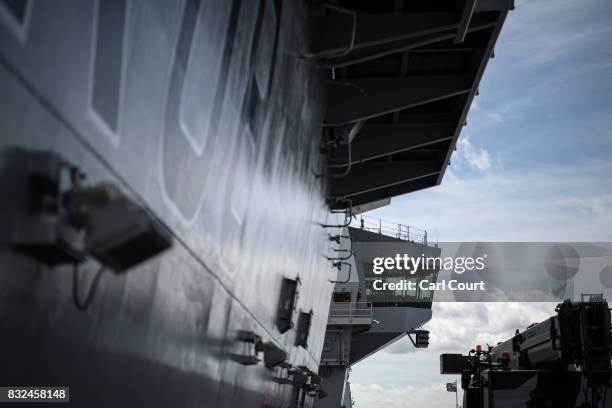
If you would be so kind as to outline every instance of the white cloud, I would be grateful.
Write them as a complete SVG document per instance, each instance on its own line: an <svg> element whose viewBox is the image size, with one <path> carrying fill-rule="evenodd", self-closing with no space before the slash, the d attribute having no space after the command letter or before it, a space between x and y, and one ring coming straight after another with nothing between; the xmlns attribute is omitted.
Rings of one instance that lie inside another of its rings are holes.
<svg viewBox="0 0 612 408"><path fill-rule="evenodd" d="M470 113L475 112L482 114L485 118L490 120L496 123L500 123L504 121L504 116L502 113L494 112L484 108L475 100L474 100L471 105L470 109Z"/></svg>
<svg viewBox="0 0 612 408"><path fill-rule="evenodd" d="M605 242L612 241L612 231L609 227L609 221L612 216L612 185L608 182L612 171L612 163L588 162L572 165L542 166L525 169L512 169L509 162L504 164L508 169L479 173L478 177L458 175L453 166L447 169L443 183L436 187L393 199L392 205L372 211L367 215L427 229L431 240L450 241L570 241Z"/></svg>
<svg viewBox="0 0 612 408"><path fill-rule="evenodd" d="M608 223L612 222L612 193L604 193L599 195L580 197L573 197L563 200L562 204L569 206L575 207L579 212L595 219L602 223Z"/></svg>
<svg viewBox="0 0 612 408"><path fill-rule="evenodd" d="M542 321L553 314L556 303L508 303L504 302L492 303L465 303L439 302L432 305L433 318L423 327L430 331L430 347L427 351L464 353L470 348L477 344L486 345L493 345L510 337L518 329L522 330L532 323ZM384 350L387 353L396 354L414 352L414 348L408 339L402 339Z"/></svg>
<svg viewBox="0 0 612 408"><path fill-rule="evenodd" d="M434 383L426 387L420 387L408 386L387 388L376 384L351 384L352 393L355 401L354 408L418 408L422 407L435 408L447 408L454 405L455 401L455 395L446 391L444 383Z"/></svg>
<svg viewBox="0 0 612 408"><path fill-rule="evenodd" d="M583 50L594 43L602 40L606 43L612 31L612 27L608 23L606 15L609 11L607 1L590 1L590 7L585 7L585 2L573 0L557 0L553 2L545 1L523 1L517 2L517 8L509 13L505 26L498 43L501 58L507 58L524 65L540 65L549 63L565 55L579 50ZM601 10L601 13L593 13L594 10Z"/></svg>
<svg viewBox="0 0 612 408"><path fill-rule="evenodd" d="M467 135L460 137L457 146L457 150L453 156L455 163L460 165L465 164L471 169L483 172L487 171L491 169L491 158L489 153L484 148L475 148Z"/></svg>

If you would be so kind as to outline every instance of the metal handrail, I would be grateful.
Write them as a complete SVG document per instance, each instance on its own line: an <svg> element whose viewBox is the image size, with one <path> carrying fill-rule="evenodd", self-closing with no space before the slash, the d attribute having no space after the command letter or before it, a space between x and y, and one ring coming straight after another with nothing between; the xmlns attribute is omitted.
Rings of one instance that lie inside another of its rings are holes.
<svg viewBox="0 0 612 408"><path fill-rule="evenodd" d="M343 302L333 302L330 307L329 318L332 319L345 319L349 322L353 322L356 319L372 319L373 313L372 304L369 302L359 302L355 303Z"/></svg>
<svg viewBox="0 0 612 408"><path fill-rule="evenodd" d="M402 240L420 243L424 245L428 244L427 234L426 230L407 225L367 216L360 215L359 224L358 228L368 231L396 238Z"/></svg>

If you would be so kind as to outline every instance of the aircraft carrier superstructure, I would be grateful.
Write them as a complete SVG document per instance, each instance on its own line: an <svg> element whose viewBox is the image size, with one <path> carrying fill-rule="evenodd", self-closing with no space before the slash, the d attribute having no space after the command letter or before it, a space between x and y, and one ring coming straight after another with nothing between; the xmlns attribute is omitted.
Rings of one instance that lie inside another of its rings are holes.
<svg viewBox="0 0 612 408"><path fill-rule="evenodd" d="M506 15L513 6L510 0L329 0L54 0L0 0L0 309L0 386L68 386L73 407L258 407L315 406L325 402L325 380L320 369L330 308L337 311L331 296L345 271L336 259L355 233L344 229L358 212L389 203L391 197L440 184ZM380 338L391 339L399 333L394 328Z"/></svg>
<svg viewBox="0 0 612 408"><path fill-rule="evenodd" d="M410 226L387 222L360 215L358 226L346 228L345 232L350 239L349 243L341 247L341 251L352 254L342 265L341 274L335 284L329 315L319 373L323 380L326 397L318 402L317 407L344 407L351 408L352 404L349 375L352 366L405 336L409 337L416 348L427 348L429 343L429 332L421 328L432 316L431 307L434 291L421 289L417 284L420 279L436 282L439 270L420 267L412 273L405 270L387 271L382 275L372 274L373 259L380 257L395 257L397 253L412 256L439 257L441 252L436 244L428 241L427 232ZM411 281L415 284L415 289L377 290L380 286L373 281L388 283Z"/></svg>

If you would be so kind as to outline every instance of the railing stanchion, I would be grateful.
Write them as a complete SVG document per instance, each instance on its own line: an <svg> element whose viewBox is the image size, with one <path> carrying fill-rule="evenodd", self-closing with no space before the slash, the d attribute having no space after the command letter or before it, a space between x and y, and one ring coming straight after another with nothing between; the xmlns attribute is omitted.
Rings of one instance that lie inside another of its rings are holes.
<svg viewBox="0 0 612 408"><path fill-rule="evenodd" d="M411 226L403 224L388 221L378 218L365 216L360 213L360 228L363 230L384 235L411 242L417 242L428 246L428 240L427 231L425 230L413 227L411 232ZM385 225L383 226L383 220Z"/></svg>

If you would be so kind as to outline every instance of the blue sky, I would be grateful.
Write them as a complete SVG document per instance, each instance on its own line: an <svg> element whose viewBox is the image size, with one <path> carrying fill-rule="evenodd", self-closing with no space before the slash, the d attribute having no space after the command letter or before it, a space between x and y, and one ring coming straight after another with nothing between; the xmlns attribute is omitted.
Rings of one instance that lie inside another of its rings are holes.
<svg viewBox="0 0 612 408"><path fill-rule="evenodd" d="M369 215L428 229L430 238L449 241L612 241L612 2L608 0L534 0L517 2L515 10L510 13L496 47L495 57L489 64L459 142L441 186L394 199L391 205L374 211ZM431 350L415 352L405 339L356 365L350 376L357 408L398 407L420 406L425 400L430 408L454 406L454 395L445 391L443 383L454 378L438 375L438 353L443 352L461 352L473 347L476 341L493 343L511 335L514 329L545 318L553 312L552 304L434 304L432 321L426 326L432 333Z"/></svg>
<svg viewBox="0 0 612 408"><path fill-rule="evenodd" d="M517 2L517 8L510 13L496 47L495 58L490 61L467 120L468 124L461 133L458 146L441 186L394 199L391 205L368 214L375 216L428 229L431 238L437 235L441 241L466 240L514 240L518 241L581 240L610 240L612 216L612 3L608 0L535 0Z"/></svg>

